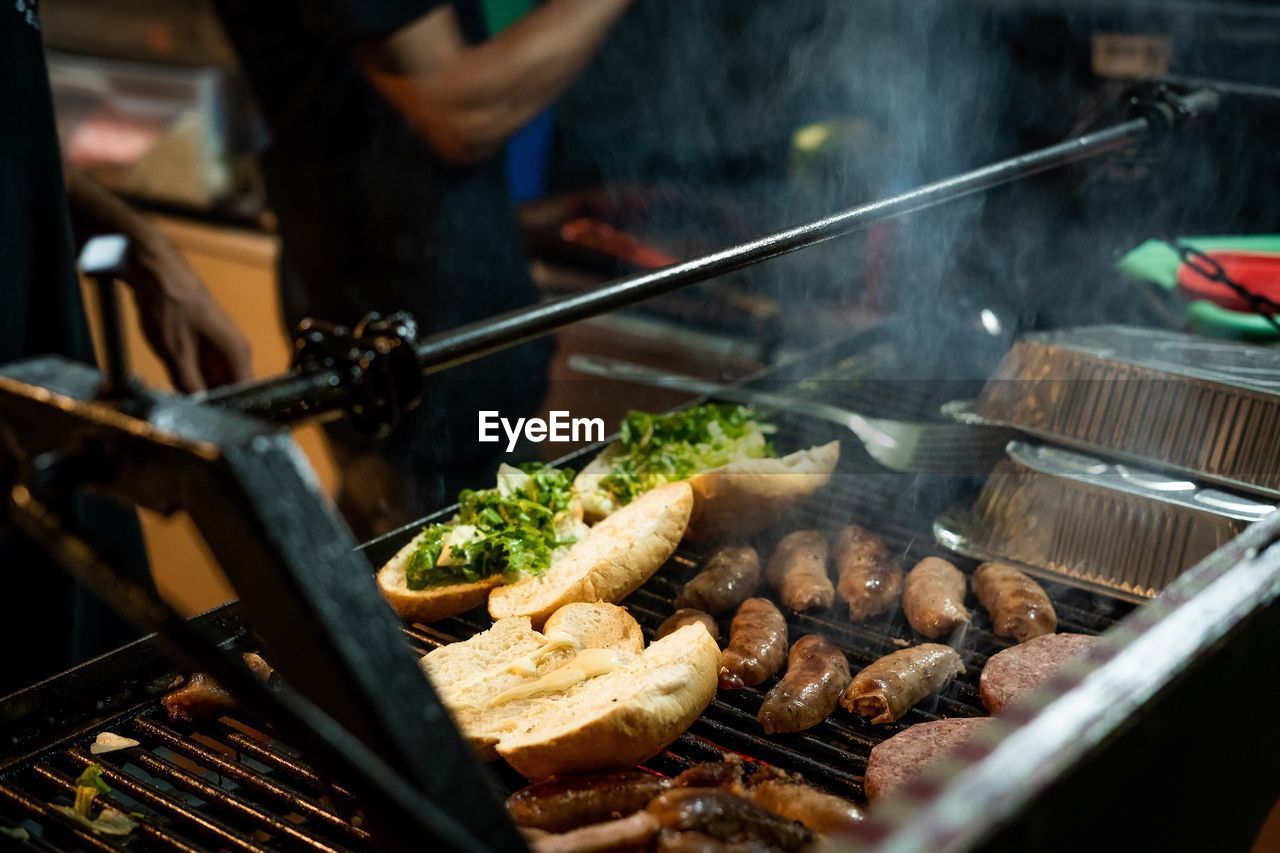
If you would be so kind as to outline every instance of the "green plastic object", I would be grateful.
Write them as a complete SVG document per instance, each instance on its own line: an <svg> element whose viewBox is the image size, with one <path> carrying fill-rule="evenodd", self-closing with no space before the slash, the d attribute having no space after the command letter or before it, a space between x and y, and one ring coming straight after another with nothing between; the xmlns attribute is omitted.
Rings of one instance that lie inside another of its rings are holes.
<svg viewBox="0 0 1280 853"><path fill-rule="evenodd" d="M1187 303L1186 314L1188 323L1195 332L1214 337L1254 341L1275 341L1280 339L1273 327L1262 317L1227 309L1207 300L1192 300ZM1176 278L1180 260L1176 251L1162 241L1152 240L1140 245L1123 256L1117 265L1121 272L1135 279L1156 285L1171 295L1176 295L1178 290ZM1179 238L1182 242L1201 251L1224 249L1280 253L1280 235L1233 235L1225 236Z"/></svg>

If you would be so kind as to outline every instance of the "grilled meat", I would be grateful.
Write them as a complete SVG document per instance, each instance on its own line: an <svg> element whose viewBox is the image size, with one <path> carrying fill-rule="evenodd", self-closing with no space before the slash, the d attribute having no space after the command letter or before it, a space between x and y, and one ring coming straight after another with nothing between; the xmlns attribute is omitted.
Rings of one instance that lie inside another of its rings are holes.
<svg viewBox="0 0 1280 853"><path fill-rule="evenodd" d="M655 640L660 639L677 630L687 624L699 623L704 625L714 640L719 641L720 637L719 627L714 617L705 612L691 608L684 608L678 610L665 620L657 629L654 636Z"/></svg>
<svg viewBox="0 0 1280 853"><path fill-rule="evenodd" d="M697 764L680 773L672 780L674 787L721 788L740 794L745 790L745 766L740 756L730 753L725 753L721 761L710 761Z"/></svg>
<svg viewBox="0 0 1280 853"><path fill-rule="evenodd" d="M841 598L848 604L851 620L859 621L889 610L902 591L902 571L883 539L855 524L850 524L837 535L833 551L838 580L837 589Z"/></svg>
<svg viewBox="0 0 1280 853"><path fill-rule="evenodd" d="M750 788L747 796L753 803L773 813L802 823L811 830L820 834L838 833L863 820L863 814L856 804L841 797L825 793L805 783L783 779L768 779Z"/></svg>
<svg viewBox="0 0 1280 853"><path fill-rule="evenodd" d="M570 776L537 783L512 794L506 801L507 809L516 825L561 833L591 824L621 817L644 809L652 798L670 786L669 780L637 769L583 776Z"/></svg>
<svg viewBox="0 0 1280 853"><path fill-rule="evenodd" d="M583 827L566 832L540 835L529 840L531 853L614 853L618 851L634 851L644 849L657 834L659 829L658 821L646 811L640 811L621 818Z"/></svg>
<svg viewBox="0 0 1280 853"><path fill-rule="evenodd" d="M828 576L827 564L829 548L826 539L815 530L799 530L789 534L779 542L765 569L765 578L784 605L792 610L799 611L829 607L835 599L835 589Z"/></svg>
<svg viewBox="0 0 1280 853"><path fill-rule="evenodd" d="M728 791L717 788L674 788L659 795L649 804L648 812L655 817L664 829L680 832L698 832L722 842L734 843L752 841L761 842L784 851L798 850L812 840L812 833L802 824L776 815Z"/></svg>
<svg viewBox="0 0 1280 853"><path fill-rule="evenodd" d="M846 710L869 719L872 724L890 723L897 720L918 702L939 690L957 674L965 671L959 656L951 647L939 644L924 644L887 654L859 672L841 696L840 703Z"/></svg>
<svg viewBox="0 0 1280 853"><path fill-rule="evenodd" d="M727 544L716 549L707 560L702 570L683 586L675 600L676 608L693 608L715 615L727 613L733 610L754 593L759 584L760 576L760 562L758 554L752 546L744 544Z"/></svg>
<svg viewBox="0 0 1280 853"><path fill-rule="evenodd" d="M192 725L228 714L237 707L237 700L211 676L201 671L192 674L161 698L171 721L188 725ZM273 671L263 658L255 653L247 653L242 656L245 663L259 680L265 683L272 677Z"/></svg>
<svg viewBox="0 0 1280 853"><path fill-rule="evenodd" d="M933 761L946 754L983 727L991 723L990 717L948 719L916 724L872 748L864 776L864 787L868 798L873 801L896 789L917 776Z"/></svg>
<svg viewBox="0 0 1280 853"><path fill-rule="evenodd" d="M921 560L906 576L903 594L903 609L908 621L917 632L932 639L947 637L969 620L970 614L964 605L965 589L965 575L948 561L933 557L928 557Z"/></svg>
<svg viewBox="0 0 1280 853"><path fill-rule="evenodd" d="M741 606L731 622L729 646L723 651L719 682L721 688L737 689L758 684L777 673L786 658L788 640L787 625L781 613L773 603L764 598L749 598Z"/></svg>
<svg viewBox="0 0 1280 853"><path fill-rule="evenodd" d="M1056 629L1056 613L1046 593L1034 580L1014 567L999 563L988 562L980 565L973 577L974 590L981 603L990 615L995 634L1012 637L1021 643L1040 635L1053 633Z"/></svg>
<svg viewBox="0 0 1280 853"><path fill-rule="evenodd" d="M833 642L816 635L808 635L798 639L789 652L787 670L782 680L770 690L762 704L757 718L767 733L802 731L818 724L834 711L843 691L850 684L851 676L846 656Z"/></svg>
<svg viewBox="0 0 1280 853"><path fill-rule="evenodd" d="M980 693L983 704L992 715L999 713L1010 704L1037 687L1055 673L1072 658L1081 653L1099 639L1095 636L1067 633L1042 635L1000 652L988 659L980 677Z"/></svg>

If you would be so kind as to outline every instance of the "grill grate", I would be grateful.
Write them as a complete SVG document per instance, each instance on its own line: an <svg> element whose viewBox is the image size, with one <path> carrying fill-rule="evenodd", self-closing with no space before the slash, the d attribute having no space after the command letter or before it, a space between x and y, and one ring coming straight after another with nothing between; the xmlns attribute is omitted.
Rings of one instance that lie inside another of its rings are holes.
<svg viewBox="0 0 1280 853"><path fill-rule="evenodd" d="M25 758L0 763L0 827L22 827L51 849L150 850L361 850L370 847L347 791L323 780L284 742L226 717L194 731L172 727L154 697L122 709L114 704L111 718L61 734L40 733L57 725L23 727ZM727 751L803 774L810 782L837 794L863 800L862 777L871 747L909 725L938 718L984 714L977 691L978 676L988 657L1009 644L993 635L985 612L974 606L974 620L954 642L968 670L940 695L912 710L898 724L874 727L842 712L801 734L765 736L755 718L770 683L737 692L722 691L692 728L646 765L668 776ZM823 493L778 526L779 531L811 526L830 535L852 521L882 534L906 566L929 554L942 555L929 533L933 519L955 502L971 500L981 483L972 480L884 473L846 440L840 471ZM854 671L884 654L917 641L900 611L854 626L839 605L828 612L787 615L792 639L819 632L844 649ZM144 815L139 829L125 841L96 837L54 812L49 803L70 804L74 777L94 759L103 765L115 807ZM921 416L955 393L933 389L934 400L921 402L927 383L862 383L837 379L822 385L823 398L880 416ZM671 610L680 585L696 572L702 553L684 547L664 569L625 602L649 638ZM1063 631L1099 634L1128 612L1132 606L1104 595L1047 583ZM475 612L430 625L405 628L411 644L420 654L489 627L486 616ZM835 437L823 426L782 417L780 447L805 446ZM102 729L136 738L141 746L93 758L86 745ZM375 564L416 531L408 530L399 538L373 543L368 551ZM510 789L523 781L501 762L494 770ZM158 659L151 665L150 684L165 680ZM83 694L76 699L91 709L101 699ZM758 543L766 555L774 539L766 532ZM243 632L227 631L235 643L243 643ZM972 571L974 563L953 559L963 570ZM144 648L116 652L141 656ZM728 618L721 620L722 635L727 636Z"/></svg>

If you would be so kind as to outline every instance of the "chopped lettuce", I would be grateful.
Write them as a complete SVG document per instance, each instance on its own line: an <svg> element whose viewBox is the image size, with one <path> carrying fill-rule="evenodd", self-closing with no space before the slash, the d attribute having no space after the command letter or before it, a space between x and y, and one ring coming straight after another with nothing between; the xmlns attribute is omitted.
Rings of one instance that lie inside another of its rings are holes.
<svg viewBox="0 0 1280 853"><path fill-rule="evenodd" d="M631 411L621 425L614 464L599 486L619 505L626 504L640 494L665 483L679 481L738 460L777 456L767 437L776 430L772 425L762 421L753 409L741 405L708 403L670 414L653 414Z"/></svg>
<svg viewBox="0 0 1280 853"><path fill-rule="evenodd" d="M406 566L406 583L410 590L418 590L449 583L472 582L501 573L510 580L544 571L550 564L553 551L576 542L574 525L565 523L571 512L573 471L531 464L518 468L504 465L499 470L497 487L482 491L464 490L459 497L459 511L454 521L430 525Z"/></svg>

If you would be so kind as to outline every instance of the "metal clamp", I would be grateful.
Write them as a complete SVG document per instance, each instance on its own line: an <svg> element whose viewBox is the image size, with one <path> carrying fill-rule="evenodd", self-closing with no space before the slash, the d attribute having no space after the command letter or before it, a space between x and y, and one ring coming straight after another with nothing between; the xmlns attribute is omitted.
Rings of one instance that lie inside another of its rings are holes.
<svg viewBox="0 0 1280 853"><path fill-rule="evenodd" d="M398 312L385 318L375 312L368 315L353 328L309 318L303 321L295 338L293 367L305 369L329 368L337 370L348 378L352 393L348 408L351 421L361 431L381 438L389 433L403 414L416 406L422 397L422 366L417 356L417 322L409 312Z"/></svg>

